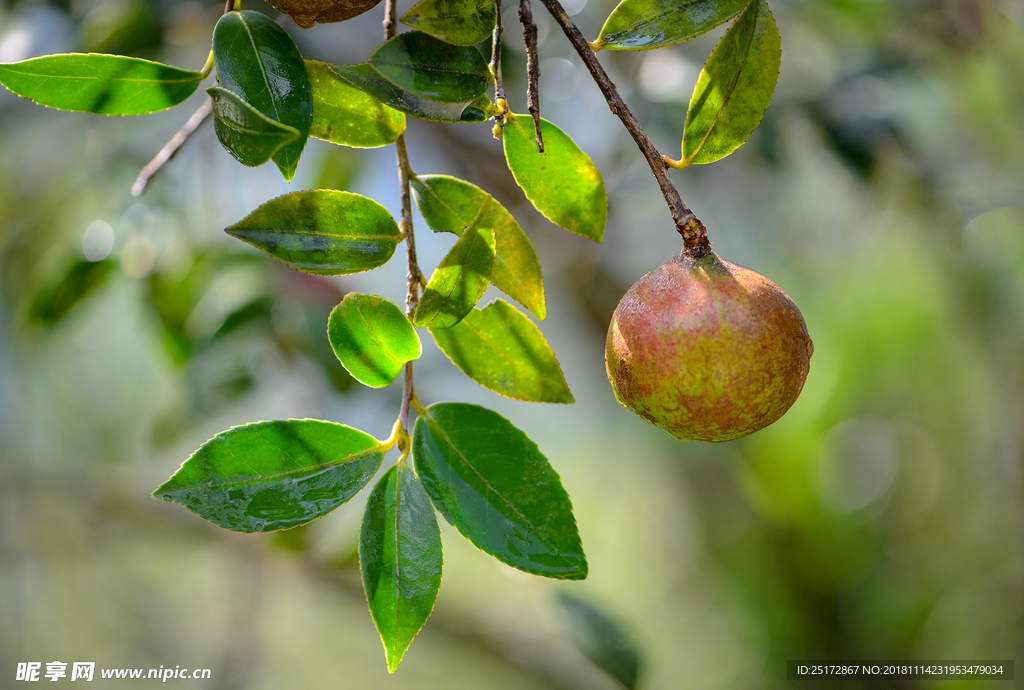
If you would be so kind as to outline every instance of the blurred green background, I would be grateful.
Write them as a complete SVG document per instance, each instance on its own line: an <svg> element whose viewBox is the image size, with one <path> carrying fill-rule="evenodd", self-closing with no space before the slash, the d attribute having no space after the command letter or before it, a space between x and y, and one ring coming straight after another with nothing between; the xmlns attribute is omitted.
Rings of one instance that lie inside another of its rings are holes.
<svg viewBox="0 0 1024 690"><path fill-rule="evenodd" d="M404 299L404 257L372 273L325 280L293 272L221 232L257 205L288 190L327 186L368 194L399 215L393 148L361 152L311 141L291 186L272 167L244 169L220 149L207 123L139 199L129 193L134 177L202 100L151 117L113 118L53 111L0 91L0 687L11 687L20 661L95 661L98 667L210 667L212 680L169 682L209 688L616 688L573 642L587 633L557 595L567 593L613 620L640 650L640 688L785 688L786 659L1024 660L1024 4L1015 0L774 0L785 52L775 100L749 143L720 163L673 173L684 198L707 225L717 253L771 277L800 305L816 347L805 391L782 421L748 438L722 445L678 442L617 405L604 374L603 344L610 313L629 284L678 251L680 242L645 162L539 4L542 113L572 135L603 171L610 195L610 222L601 247L551 225L530 208L508 172L489 125L441 125L409 120L408 138L414 171L462 175L504 202L535 241L545 274L549 317L542 324L578 402L570 407L508 401L473 384L426 339L415 382L421 401L463 400L498 409L540 444L572 496L591 570L586 582L566 585L502 567L443 524L445 574L434 614L390 678L359 582L356 542L365 492L327 517L287 533L248 536L229 533L149 494L205 439L233 425L263 419L306 416L340 421L385 438L397 414L401 383L379 391L355 385L334 358L325 334L327 314L349 289ZM126 0L0 2L0 62L65 51L115 51L198 69L223 3ZM690 91L721 30L688 43L647 53L600 55L661 152L676 157ZM305 56L337 63L360 62L381 40L381 7L345 24L290 30ZM525 112L525 65L515 7L506 7L505 80L513 110ZM573 0L566 5L588 38L596 36L614 2ZM417 223L420 262L429 273L452 243ZM1024 687L1017 682L880 681L864 688Z"/></svg>

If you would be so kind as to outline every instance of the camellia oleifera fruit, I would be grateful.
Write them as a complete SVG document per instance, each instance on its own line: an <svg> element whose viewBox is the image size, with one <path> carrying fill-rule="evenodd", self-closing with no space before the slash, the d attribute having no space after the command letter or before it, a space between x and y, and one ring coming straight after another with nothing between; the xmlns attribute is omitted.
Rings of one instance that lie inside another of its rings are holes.
<svg viewBox="0 0 1024 690"><path fill-rule="evenodd" d="M341 22L364 13L379 4L381 0L268 0L269 4L281 12L290 16L297 25L306 29L313 27L316 23L324 23Z"/></svg>
<svg viewBox="0 0 1024 690"><path fill-rule="evenodd" d="M775 422L793 405L804 385L813 348L803 317L791 298L772 281L749 269L724 261L712 252L697 258L683 252L637 281L622 298L613 315L606 340L606 365L610 381L620 404L679 439L722 442L748 435Z"/></svg>

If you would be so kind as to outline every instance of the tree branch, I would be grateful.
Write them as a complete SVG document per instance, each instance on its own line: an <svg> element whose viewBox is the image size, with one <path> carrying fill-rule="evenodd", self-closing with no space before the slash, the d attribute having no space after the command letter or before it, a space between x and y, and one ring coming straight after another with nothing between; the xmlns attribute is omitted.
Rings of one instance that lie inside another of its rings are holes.
<svg viewBox="0 0 1024 690"><path fill-rule="evenodd" d="M396 142L396 151L401 207L401 220L400 227L406 243L407 271L406 314L411 321L419 300L419 289L422 277L417 261L411 204L410 178L414 175L409 162L403 134L399 136ZM408 430L408 418L410 403L414 395L413 380L413 365L411 361L405 364L405 372L402 401L400 407L399 420L403 430ZM384 26L385 40L393 38L396 32L396 0L386 0Z"/></svg>
<svg viewBox="0 0 1024 690"><path fill-rule="evenodd" d="M496 15L496 24L492 36L492 57L489 67L495 82L495 101L505 101L505 94L503 86L501 68L500 64L501 58L501 44L503 28L502 23L502 4L501 0L494 0Z"/></svg>
<svg viewBox="0 0 1024 690"><path fill-rule="evenodd" d="M646 158L666 200L677 230L683 238L685 253L697 257L710 253L711 248L705 227L684 203L668 175L664 160L618 93L614 84L598 61L595 54L582 34L572 21L558 0L540 0L562 29L569 41L581 58L605 97L611 111L618 116Z"/></svg>
<svg viewBox="0 0 1024 690"><path fill-rule="evenodd" d="M190 117L184 125L140 172L131 189L132 195L136 197L145 192L151 180L167 162L171 160L182 146L212 113L212 100L208 97Z"/></svg>
<svg viewBox="0 0 1024 690"><path fill-rule="evenodd" d="M541 127L539 96L539 82L540 74L538 60L538 50L537 43L538 29L533 20L530 0L520 0L519 18L523 26L524 37L527 53L528 85L528 108L534 122L535 136L538 152L543 153L544 149Z"/></svg>

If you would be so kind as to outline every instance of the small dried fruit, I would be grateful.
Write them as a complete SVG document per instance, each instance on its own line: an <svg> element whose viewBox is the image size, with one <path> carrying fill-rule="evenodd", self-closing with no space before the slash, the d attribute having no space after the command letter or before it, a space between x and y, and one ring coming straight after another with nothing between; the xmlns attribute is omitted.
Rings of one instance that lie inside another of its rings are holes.
<svg viewBox="0 0 1024 690"><path fill-rule="evenodd" d="M720 259L713 253L697 258L682 253L637 281L623 297L613 315L606 342L606 368L619 403L681 440L726 441L748 435L778 420L798 398L807 375L813 347L800 311L783 290L760 274Z"/></svg>
<svg viewBox="0 0 1024 690"><path fill-rule="evenodd" d="M371 9L379 4L380 0L268 0L269 4L281 12L286 14L292 18L298 26L307 29L318 23L341 22L359 15Z"/></svg>

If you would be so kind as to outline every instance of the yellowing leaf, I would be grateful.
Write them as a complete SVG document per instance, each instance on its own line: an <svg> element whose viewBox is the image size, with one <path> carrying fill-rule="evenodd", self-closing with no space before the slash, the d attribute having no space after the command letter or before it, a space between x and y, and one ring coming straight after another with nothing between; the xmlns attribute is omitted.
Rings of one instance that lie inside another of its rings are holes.
<svg viewBox="0 0 1024 690"><path fill-rule="evenodd" d="M556 225L600 243L603 238L607 217L607 198L603 180L596 166L571 138L550 122L542 119L543 153L538 153L534 135L534 124L530 115L513 115L506 118L503 139L507 163L517 183L537 210Z"/></svg>

